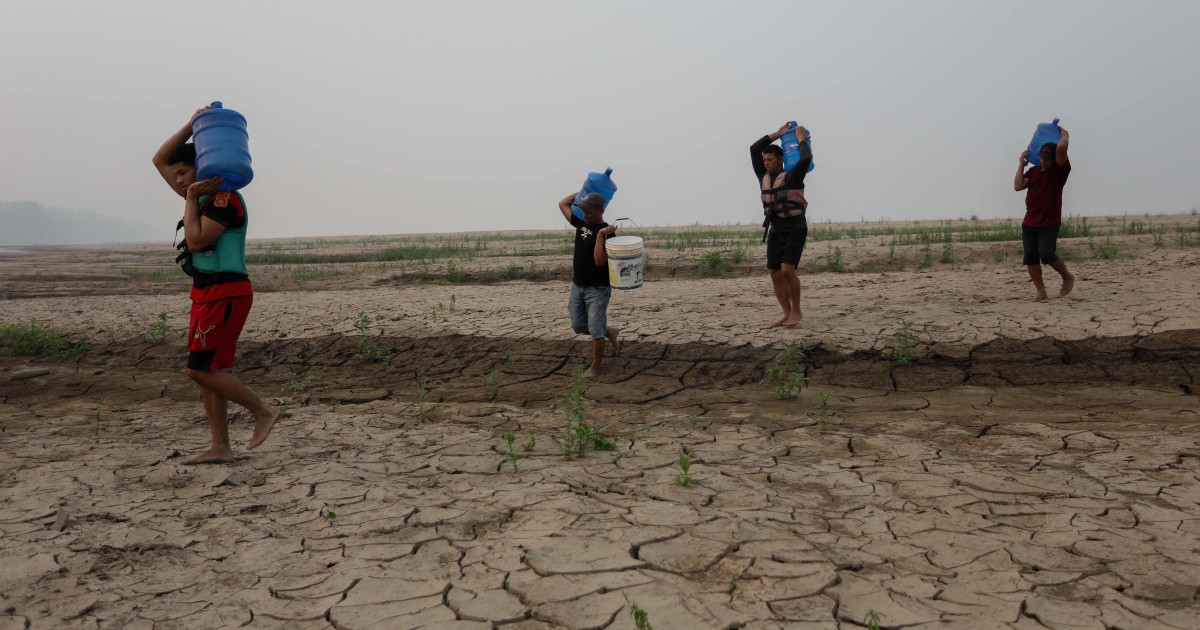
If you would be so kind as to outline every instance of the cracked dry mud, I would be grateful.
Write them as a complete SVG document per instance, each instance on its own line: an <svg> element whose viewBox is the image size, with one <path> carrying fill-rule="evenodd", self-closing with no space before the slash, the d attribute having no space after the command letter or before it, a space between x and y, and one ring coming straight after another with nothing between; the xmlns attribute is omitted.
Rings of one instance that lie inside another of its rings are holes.
<svg viewBox="0 0 1200 630"><path fill-rule="evenodd" d="M564 325L565 288L559 283L264 293L257 298L238 358L241 376L266 397L281 398L292 410L262 449L245 453L251 423L244 413L233 418L234 465L190 468L179 461L205 446L207 433L178 342L154 347L137 340L148 314L167 309L181 320L187 304L177 295L104 295L0 301L0 322L39 319L65 331L92 331L92 351L63 363L0 358L0 628L632 629L631 603L647 611L653 628L856 628L875 610L883 628L1183 629L1200 627L1200 404L1200 331L1193 254L1127 276L1112 272L1119 263L1081 263L1077 295L1042 305L1024 304L1012 269L805 277L806 329L762 332L747 318L771 312L764 278L665 281L613 299L613 318L632 342L585 394L596 403L588 417L617 447L568 462L557 453L563 418L557 407L587 349ZM809 385L799 400L779 401L758 380L786 342L804 345ZM360 308L379 318L376 343L396 356L391 366L361 364L349 320ZM918 320L920 361L904 368L891 361L896 319ZM47 376L9 383L7 375L32 364L51 366ZM518 471L505 461L502 431L517 432ZM694 486L677 485L679 451L691 455ZM433 323L428 310L454 293L458 309ZM420 374L431 384L424 414L413 384ZM817 409L817 391L830 395L827 418ZM308 375L307 392L287 388ZM519 449L534 431L534 449Z"/></svg>

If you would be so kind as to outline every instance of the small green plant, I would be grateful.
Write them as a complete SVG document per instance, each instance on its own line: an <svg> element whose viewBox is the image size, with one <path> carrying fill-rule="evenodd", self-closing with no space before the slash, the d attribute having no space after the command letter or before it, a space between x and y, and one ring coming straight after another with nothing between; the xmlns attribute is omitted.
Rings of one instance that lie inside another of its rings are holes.
<svg viewBox="0 0 1200 630"><path fill-rule="evenodd" d="M390 465L386 463L383 466L383 470L386 477L390 476Z"/></svg>
<svg viewBox="0 0 1200 630"><path fill-rule="evenodd" d="M653 630L653 629L648 619L648 613L644 610L640 608L636 602L632 602L631 605L631 612L635 625L635 630Z"/></svg>
<svg viewBox="0 0 1200 630"><path fill-rule="evenodd" d="M911 365L917 358L913 350L914 345L918 338L915 332L912 331L913 322L906 320L900 320L897 325L897 330L894 336L897 346L895 352L895 360L898 365Z"/></svg>
<svg viewBox="0 0 1200 630"><path fill-rule="evenodd" d="M500 276L506 280L513 280L518 279L521 275L522 268L518 263L512 262L500 269Z"/></svg>
<svg viewBox="0 0 1200 630"><path fill-rule="evenodd" d="M294 393L302 393L307 391L312 384L320 380L318 376L310 374L301 378L287 382L284 386L286 389Z"/></svg>
<svg viewBox="0 0 1200 630"><path fill-rule="evenodd" d="M888 244L888 260L891 261L895 259L895 246L896 242L893 237Z"/></svg>
<svg viewBox="0 0 1200 630"><path fill-rule="evenodd" d="M496 370L492 370L488 376L488 390L491 398L497 397L499 384L502 379L502 374Z"/></svg>
<svg viewBox="0 0 1200 630"><path fill-rule="evenodd" d="M516 437L515 433L511 431L507 431L501 434L507 445L507 452L505 455L505 459L511 463L514 473L518 472L517 454L514 448Z"/></svg>
<svg viewBox="0 0 1200 630"><path fill-rule="evenodd" d="M359 310L353 324L354 328L359 332L357 359L367 363L377 363L381 362L390 365L393 357L392 353L383 351L369 338L369 332L372 325L372 320L365 311Z"/></svg>
<svg viewBox="0 0 1200 630"><path fill-rule="evenodd" d="M945 264L953 264L955 261L953 243L949 232L947 231L943 245L941 257L941 262Z"/></svg>
<svg viewBox="0 0 1200 630"><path fill-rule="evenodd" d="M451 293L450 299L450 303L449 310L451 313L455 313L457 309L456 306L456 295Z"/></svg>
<svg viewBox="0 0 1200 630"><path fill-rule="evenodd" d="M157 317L157 321L150 326L148 331L144 336L145 341L153 345L160 345L166 342L170 329L168 321L169 317L166 312L160 312Z"/></svg>
<svg viewBox="0 0 1200 630"><path fill-rule="evenodd" d="M1165 243L1165 238L1163 230L1159 229L1154 232L1154 242L1156 247L1163 247Z"/></svg>
<svg viewBox="0 0 1200 630"><path fill-rule="evenodd" d="M453 261L449 261L447 267L447 274L446 278L449 282L456 283L464 282L466 278L466 272L455 265Z"/></svg>
<svg viewBox="0 0 1200 630"><path fill-rule="evenodd" d="M1118 253L1118 246L1112 241L1111 237L1106 237L1104 243L1096 244L1089 239L1089 247L1091 247L1096 257L1104 260L1115 258Z"/></svg>
<svg viewBox="0 0 1200 630"><path fill-rule="evenodd" d="M817 391L818 401L818 409L820 417L819 423L822 431L827 428L829 419L832 415L832 412L829 408L829 394L823 391Z"/></svg>
<svg viewBox="0 0 1200 630"><path fill-rule="evenodd" d="M871 608L864 617L863 621L863 625L866 626L867 630L880 630L881 619L887 616Z"/></svg>
<svg viewBox="0 0 1200 630"><path fill-rule="evenodd" d="M331 510L326 509L323 515L327 522L332 524L336 520L337 516L335 512Z"/></svg>
<svg viewBox="0 0 1200 630"><path fill-rule="evenodd" d="M701 417L700 415L691 415L688 419L689 424L693 427L696 427Z"/></svg>
<svg viewBox="0 0 1200 630"><path fill-rule="evenodd" d="M933 257L930 244L927 242L922 249L922 257L918 265L919 270L931 267L933 263Z"/></svg>
<svg viewBox="0 0 1200 630"><path fill-rule="evenodd" d="M502 356L502 360L504 363L509 364L513 362L515 356L512 350L505 350Z"/></svg>
<svg viewBox="0 0 1200 630"><path fill-rule="evenodd" d="M747 253L744 247L739 244L732 251L730 255L731 261L734 264L739 264L745 261L747 257Z"/></svg>
<svg viewBox="0 0 1200 630"><path fill-rule="evenodd" d="M90 344L85 341L72 343L66 336L39 325L33 320L28 325L11 324L0 327L0 353L9 356L46 356L58 359L66 359L90 349Z"/></svg>
<svg viewBox="0 0 1200 630"><path fill-rule="evenodd" d="M565 435L560 448L564 458L568 460L584 457L588 450L615 450L615 442L602 436L587 420L587 413L591 403L584 395L587 385L583 376L584 368L581 364L574 371L572 385L565 394L562 409L565 416Z"/></svg>
<svg viewBox="0 0 1200 630"><path fill-rule="evenodd" d="M531 429L528 434L528 439L522 447L525 452L529 452L533 451L536 447L536 435L535 431Z"/></svg>
<svg viewBox="0 0 1200 630"><path fill-rule="evenodd" d="M839 272L845 271L845 268L842 251L839 247L832 247L830 252L826 259L827 268L832 271Z"/></svg>
<svg viewBox="0 0 1200 630"><path fill-rule="evenodd" d="M690 468L692 464L692 460L686 451L681 450L677 459L677 463L681 470L682 474L677 476L675 480L677 484L686 487L692 485L694 481L690 474Z"/></svg>
<svg viewBox="0 0 1200 630"><path fill-rule="evenodd" d="M807 379L803 373L803 369L798 360L804 358L803 353L794 347L789 346L783 349L772 364L767 367L765 377L761 382L771 388L777 398L782 399L793 399L799 396Z"/></svg>
<svg viewBox="0 0 1200 630"><path fill-rule="evenodd" d="M412 387L417 391L418 414L421 419L427 420L440 411L443 406L442 402L435 404L430 400L431 386L435 383L424 375L420 375L418 379L412 383Z"/></svg>

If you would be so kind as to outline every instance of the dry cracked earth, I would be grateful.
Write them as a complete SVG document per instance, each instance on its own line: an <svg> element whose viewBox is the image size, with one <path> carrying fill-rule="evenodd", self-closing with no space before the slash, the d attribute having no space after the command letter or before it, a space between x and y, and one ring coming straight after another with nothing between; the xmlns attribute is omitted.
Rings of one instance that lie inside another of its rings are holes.
<svg viewBox="0 0 1200 630"><path fill-rule="evenodd" d="M627 344L606 375L587 386L588 418L616 447L567 461L560 453L563 397L588 349L562 323L566 289L556 283L264 293L258 296L239 355L239 373L255 390L286 405L290 413L260 450L245 452L250 423L244 413L231 420L238 460L233 465L190 468L179 461L205 446L206 428L194 390L181 373L181 340L155 346L139 338L153 313L169 309L180 323L187 304L177 294L31 298L0 301L0 322L39 320L67 332L90 333L92 350L64 362L0 357L0 628L545 629L633 629L635 602L654 628L850 629L877 619L879 628L1041 629L1200 629L1200 324L1193 252L1127 274L1114 263L1080 264L1077 294L1044 305L1022 303L1026 286L1013 269L894 274L823 274L805 278L806 325L797 331L764 331L749 316L770 314L765 278L666 281L614 299L614 322L625 328ZM760 381L786 345L801 347L807 385L798 400L779 400ZM376 316L371 341L394 356L390 365L362 363L351 319L359 309ZM897 365L896 319L916 320L918 361ZM29 366L50 368L46 376L11 382L11 375ZM690 456L692 485L678 484L680 452ZM434 322L429 313L453 292L457 307ZM505 430L515 432L516 469L506 458Z"/></svg>

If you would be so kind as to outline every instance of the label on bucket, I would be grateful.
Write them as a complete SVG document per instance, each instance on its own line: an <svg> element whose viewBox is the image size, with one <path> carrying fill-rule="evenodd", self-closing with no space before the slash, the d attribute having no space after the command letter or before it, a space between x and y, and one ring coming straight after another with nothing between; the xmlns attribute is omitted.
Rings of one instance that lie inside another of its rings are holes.
<svg viewBox="0 0 1200 630"><path fill-rule="evenodd" d="M610 256L608 260L610 286L620 290L636 289L642 286L643 278L643 256L639 254L635 257L629 258L617 258Z"/></svg>

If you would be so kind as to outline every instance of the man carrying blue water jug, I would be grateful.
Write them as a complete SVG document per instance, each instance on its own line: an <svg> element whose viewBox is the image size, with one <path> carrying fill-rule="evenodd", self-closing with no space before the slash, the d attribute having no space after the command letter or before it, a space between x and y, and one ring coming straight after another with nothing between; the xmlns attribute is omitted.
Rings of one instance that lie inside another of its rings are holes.
<svg viewBox="0 0 1200 630"><path fill-rule="evenodd" d="M559 208L564 217L575 229L573 264L573 282L568 306L572 328L578 334L590 334L592 338L592 363L583 376L591 378L601 373L606 338L612 344L614 357L620 353L619 329L607 325L607 308L612 292L610 284L605 240L617 231L617 226L604 223L603 215L607 201L598 193L589 193L578 204L584 216L583 221L575 216L571 208L578 194L572 193L559 202Z"/></svg>
<svg viewBox="0 0 1200 630"><path fill-rule="evenodd" d="M801 317L800 301L801 287L797 272L797 267L805 245L808 229L806 219L807 202L804 195L804 178L813 159L807 131L803 126L795 127L800 151L799 162L791 169L785 171L783 149L772 143L792 128L790 123L785 123L776 131L759 139L750 148L753 169L759 181L764 215L763 228L769 231L763 236L767 243L767 264L775 296L782 309L782 317L774 322L771 327L796 327Z"/></svg>
<svg viewBox="0 0 1200 630"><path fill-rule="evenodd" d="M1048 265L1062 276L1062 287L1058 297L1067 296L1073 290L1074 278L1064 263L1056 254L1057 237L1060 229L1063 191L1072 168L1067 155L1069 136L1066 130L1058 127L1061 136L1057 143L1045 143L1038 150L1039 165L1026 171L1030 150L1022 151L1013 187L1017 191L1026 190L1026 211L1022 224L1023 260L1037 294L1030 301L1044 301L1049 298L1042 277L1042 265Z"/></svg>
<svg viewBox="0 0 1200 630"><path fill-rule="evenodd" d="M196 181L196 148L188 140L193 136L190 122L165 141L153 158L153 164L170 187L186 201L183 222L185 240L180 262L194 281L190 295L192 302L188 339L187 375L197 384L211 433L211 449L182 462L189 465L233 462L234 454L229 441L227 407L230 400L250 410L256 420L248 448L253 449L265 441L282 412L267 405L228 370L233 366L237 342L252 304L253 292L245 267L245 233L248 217L241 193L217 190L225 182L219 177ZM206 107L196 111L194 117L210 108Z"/></svg>

